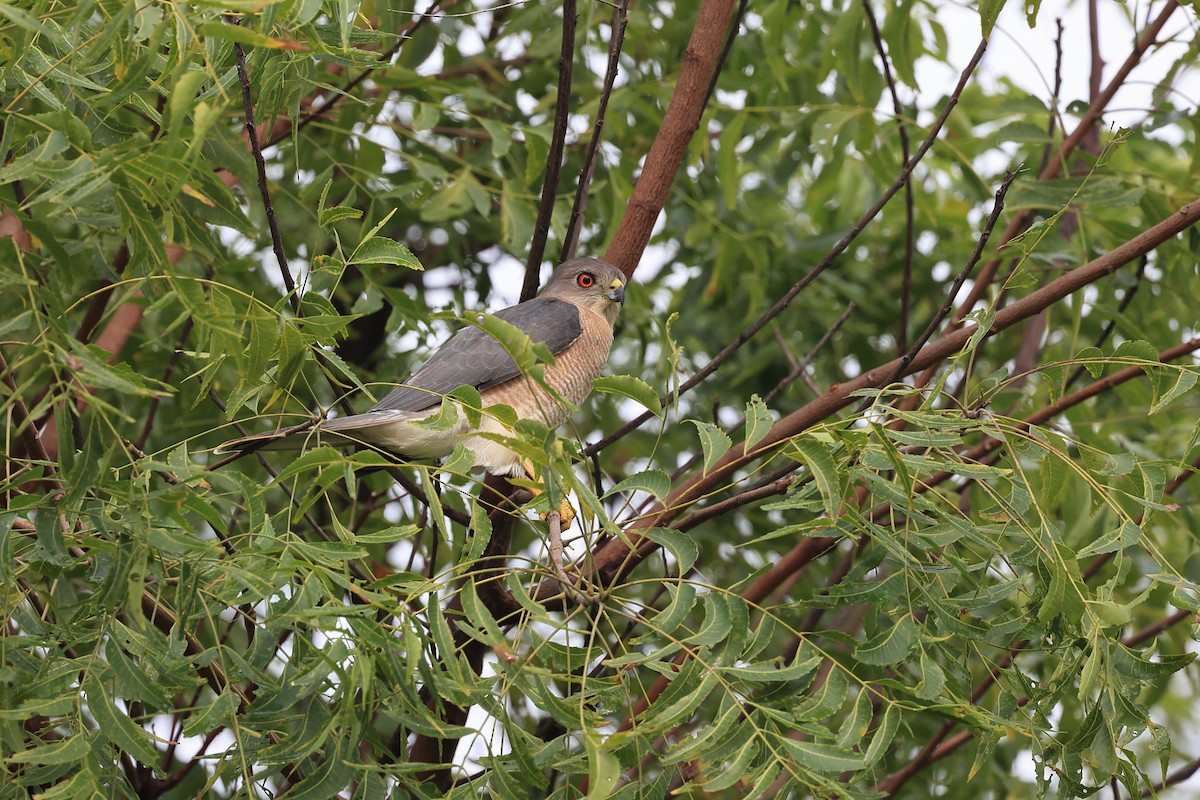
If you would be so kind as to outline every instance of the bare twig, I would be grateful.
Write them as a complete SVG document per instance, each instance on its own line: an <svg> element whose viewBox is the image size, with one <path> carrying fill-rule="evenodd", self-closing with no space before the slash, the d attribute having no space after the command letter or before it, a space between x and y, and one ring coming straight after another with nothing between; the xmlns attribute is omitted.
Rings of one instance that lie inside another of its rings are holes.
<svg viewBox="0 0 1200 800"><path fill-rule="evenodd" d="M606 117L607 108L619 69L619 64L627 22L629 0L623 0L613 10L607 67L598 105L592 136L589 142L580 174L560 258L560 263L574 257L578 246L583 217L587 202L587 194L593 175Z"/></svg>
<svg viewBox="0 0 1200 800"><path fill-rule="evenodd" d="M573 579L567 574L563 561L564 547L562 539L561 515L558 510L551 510L547 516L549 539L549 557L551 570L563 593L573 602L581 606L590 606L595 605L603 599L602 595L588 593L577 588Z"/></svg>
<svg viewBox="0 0 1200 800"><path fill-rule="evenodd" d="M235 43L236 65L241 89L246 133L256 167L258 188L262 200L271 238L272 248L293 309L297 316L302 316L300 297L283 248L282 239L270 194L265 162L258 137L244 48L241 43ZM230 24L237 25L237 20L232 20Z"/></svg>
<svg viewBox="0 0 1200 800"><path fill-rule="evenodd" d="M899 320L897 326L897 350L901 354L908 350L908 326L911 296L912 273L915 247L915 227L914 194L912 181L905 181L905 249L903 269ZM892 101L897 127L903 162L907 163L910 157L910 144L902 107L895 84L890 63L879 27L870 0L863 0L863 6L872 34L873 41L882 66L885 79Z"/></svg>
<svg viewBox="0 0 1200 800"><path fill-rule="evenodd" d="M570 113L570 108L577 14L575 0L564 0L562 10L562 35L554 124L538 212L530 245L520 299L524 303L536 294L539 282L541 264L552 218Z"/></svg>
<svg viewBox="0 0 1200 800"><path fill-rule="evenodd" d="M1009 168L1005 174L1000 187L996 191L993 208L986 220L982 233L976 242L976 246L968 262L953 282L942 306L930 321L926 328L910 349L899 361L893 374L887 383L891 383L904 374L922 348L926 345L943 321L952 311L957 295L979 261L994 228L1003 209L1005 197L1018 172Z"/></svg>

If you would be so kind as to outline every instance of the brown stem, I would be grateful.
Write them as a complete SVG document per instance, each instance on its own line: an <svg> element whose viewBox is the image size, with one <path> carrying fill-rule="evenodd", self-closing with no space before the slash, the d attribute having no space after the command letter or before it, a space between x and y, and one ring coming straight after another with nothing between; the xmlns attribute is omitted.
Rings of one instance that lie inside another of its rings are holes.
<svg viewBox="0 0 1200 800"><path fill-rule="evenodd" d="M733 0L702 0L696 15L696 22L684 55L675 89L624 214L606 252L605 259L619 268L627 276L632 276L684 158L693 135L698 128L710 85L733 12Z"/></svg>
<svg viewBox="0 0 1200 800"><path fill-rule="evenodd" d="M734 472L775 445L779 445L853 402L852 394L861 389L878 388L894 375L900 358L867 371L853 380L834 387L825 395L786 416L774 425L751 455L746 454L743 446L735 445L705 474L696 476L674 489L655 511L634 522L627 531L630 536L611 540L600 548L593 561L599 582L606 584L625 573L656 548L654 544L639 534L640 529L666 525L699 497L730 479ZM987 335L994 335L1032 316L1078 290L1112 273L1122 265L1152 250L1200 220L1200 199L1186 204L1169 217L1107 253L1073 270L998 312ZM961 351L975 333L975 325L950 332L923 348L906 368L909 373L923 370Z"/></svg>
<svg viewBox="0 0 1200 800"><path fill-rule="evenodd" d="M1088 133L1099 120L1108 104L1146 52L1154 43L1161 30L1178 6L1177 0L1168 0L1162 11L1137 39L1130 54L1106 87L1094 98L1075 129L1064 140L1053 156L1049 159L1039 175L1037 180L1047 180L1059 174L1065 162L1080 144ZM979 301L992 282L1001 262L1001 258L995 257L985 264L969 294L955 313L955 322L959 323ZM1032 214L1032 210L1025 210L1010 219L1000 237L998 246L1002 247L1027 226Z"/></svg>

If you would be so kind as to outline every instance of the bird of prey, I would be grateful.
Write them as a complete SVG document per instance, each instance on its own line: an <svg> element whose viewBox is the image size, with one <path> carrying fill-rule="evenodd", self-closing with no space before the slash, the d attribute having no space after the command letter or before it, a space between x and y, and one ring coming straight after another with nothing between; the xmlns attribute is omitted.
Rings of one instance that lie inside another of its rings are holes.
<svg viewBox="0 0 1200 800"><path fill-rule="evenodd" d="M519 419L533 419L553 429L565 422L571 407L579 405L591 390L592 382L601 372L613 340L613 326L625 296L625 277L615 266L595 258L579 258L560 264L539 296L497 312L494 316L522 330L534 343L545 343L555 360L545 368L544 379L553 393L520 372L512 357L494 337L480 328L467 326L439 348L414 374L365 413L321 421L315 427L292 433L285 431L233 440L220 446L219 451L252 451L260 449L298 449L319 444L374 446L408 459L445 458L460 442L474 454L475 466L495 475L522 476L531 472L520 456L500 442L479 434L511 435L512 431L486 409L501 404L511 407ZM412 424L440 413L446 395L462 385L478 389L484 407L477 426L471 425L466 414L458 413L456 422L446 429Z"/></svg>

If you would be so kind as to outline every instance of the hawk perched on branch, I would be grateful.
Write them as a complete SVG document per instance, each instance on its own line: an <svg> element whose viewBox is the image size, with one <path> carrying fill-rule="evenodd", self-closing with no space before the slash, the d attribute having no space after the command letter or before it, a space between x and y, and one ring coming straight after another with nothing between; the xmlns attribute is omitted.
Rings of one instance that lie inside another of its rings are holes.
<svg viewBox="0 0 1200 800"><path fill-rule="evenodd" d="M625 296L625 277L615 266L591 257L567 261L557 268L543 291L535 298L500 311L493 315L523 331L533 343L544 343L554 357L554 365L545 367L544 380L553 392L521 373L512 357L492 334L473 326L462 329L436 351L423 366L366 413L322 421L313 426L238 439L222 444L218 450L252 452L259 449L299 449L311 445L370 445L412 459L447 457L460 442L473 452L476 466L494 475L519 476L530 471L519 455L501 443L475 434L512 434L487 408L502 404L512 408L518 420L532 419L554 429L565 421L571 409L583 401L606 361L613 339L613 326ZM444 428L412 424L440 413L447 394L464 385L479 391L483 408L476 427L461 410L453 424Z"/></svg>

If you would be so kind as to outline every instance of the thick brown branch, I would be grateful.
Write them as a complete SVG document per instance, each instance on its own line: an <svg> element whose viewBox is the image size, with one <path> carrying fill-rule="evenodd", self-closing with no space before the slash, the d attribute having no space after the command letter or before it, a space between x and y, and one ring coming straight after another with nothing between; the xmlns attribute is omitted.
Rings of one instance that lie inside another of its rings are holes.
<svg viewBox="0 0 1200 800"><path fill-rule="evenodd" d="M670 189L703 113L708 91L734 10L733 0L703 0L697 12L696 23L684 55L675 89L663 118L661 127L648 153L633 193L604 257L629 276L633 275L659 214L663 208Z"/></svg>
<svg viewBox="0 0 1200 800"><path fill-rule="evenodd" d="M638 535L638 529L667 525L695 500L729 480L734 472L775 445L781 444L851 403L853 393L861 389L878 388L894 376L901 360L896 359L866 372L857 378L832 388L828 393L785 417L775 424L749 457L741 446L732 447L706 474L696 476L673 490L655 512L644 516L630 526L628 538L610 540L596 553L593 562L597 578L603 585L628 571L656 548L652 543ZM994 335L1032 316L1078 290L1110 274L1124 264L1152 250L1200 220L1199 200L1186 204L1171 216L1111 251L1079 267L997 313L988 335ZM923 348L906 368L906 374L923 370L961 351L976 332L975 325L953 331Z"/></svg>

